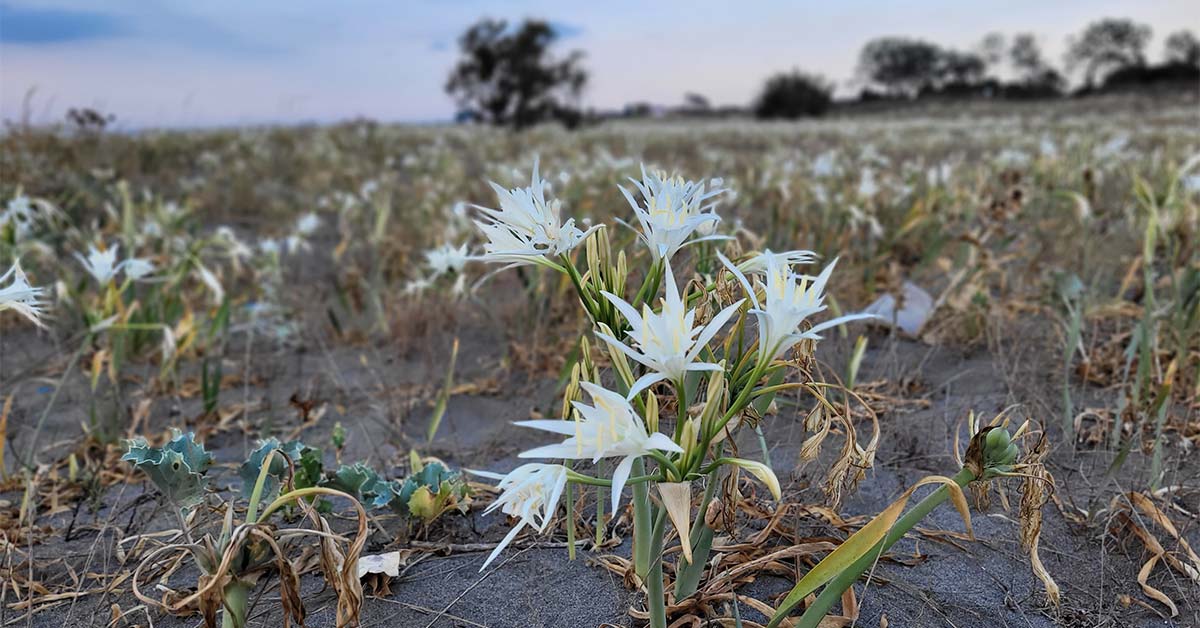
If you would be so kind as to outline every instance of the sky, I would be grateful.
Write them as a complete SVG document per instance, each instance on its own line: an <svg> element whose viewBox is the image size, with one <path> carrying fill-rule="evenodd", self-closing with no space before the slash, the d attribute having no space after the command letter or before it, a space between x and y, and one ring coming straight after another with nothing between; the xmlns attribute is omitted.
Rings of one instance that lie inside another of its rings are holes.
<svg viewBox="0 0 1200 628"><path fill-rule="evenodd" d="M572 2L545 0L388 0L102 0L0 0L0 119L59 122L69 107L91 107L115 115L121 128L218 126L272 123L328 122L363 116L385 121L428 122L450 119L456 107L442 87L457 57L457 36L480 17L548 20L562 35L555 51L583 50L590 79L582 104L600 109L616 109L635 100L677 105L689 91L702 94L715 104L748 105L768 75L798 67L837 82L839 93L850 93L859 49L870 39L891 34L922 38L946 46L970 50L989 32L1034 32L1051 60L1059 64L1068 38L1099 17L1130 17L1154 28L1150 57L1158 60L1166 34L1185 27L1200 33L1200 3L1195 0L933 0L739 1L691 0Z"/></svg>

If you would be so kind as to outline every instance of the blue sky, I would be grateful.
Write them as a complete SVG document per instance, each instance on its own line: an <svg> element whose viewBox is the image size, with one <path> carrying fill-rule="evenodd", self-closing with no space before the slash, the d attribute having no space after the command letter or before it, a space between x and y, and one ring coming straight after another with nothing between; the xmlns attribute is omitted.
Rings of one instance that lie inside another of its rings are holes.
<svg viewBox="0 0 1200 628"><path fill-rule="evenodd" d="M450 118L455 106L441 88L456 57L456 36L481 15L515 20L534 16L556 23L564 36L559 49L583 49L592 78L583 103L609 109L640 99L671 105L693 90L720 104L746 104L768 74L796 67L821 73L848 91L859 49L865 41L880 35L907 35L968 49L990 31L1036 33L1049 56L1059 62L1067 35L1079 32L1090 20L1104 16L1132 17L1154 27L1151 57L1158 58L1165 34L1184 26L1200 32L1200 3L1193 0L1114 1L1110 0L962 0L798 2L739 0L561 2L548 0L458 1L180 0L0 0L0 116L11 121L27 115L35 122L55 121L71 106L90 106L116 114L123 127L220 125L271 122L328 121L362 116L391 121L430 121Z"/></svg>

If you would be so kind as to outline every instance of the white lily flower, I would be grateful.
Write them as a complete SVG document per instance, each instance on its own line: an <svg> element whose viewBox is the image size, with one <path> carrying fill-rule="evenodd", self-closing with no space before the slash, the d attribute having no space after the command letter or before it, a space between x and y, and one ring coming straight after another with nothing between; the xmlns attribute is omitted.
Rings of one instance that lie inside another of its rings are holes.
<svg viewBox="0 0 1200 628"><path fill-rule="evenodd" d="M437 248L426 251L425 258L435 277L450 272L460 275L469 258L468 247L466 242L457 248L447 243Z"/></svg>
<svg viewBox="0 0 1200 628"><path fill-rule="evenodd" d="M806 330L800 332L800 325L809 317L828 308L824 303L824 288L838 260L833 261L815 278L792 273L790 265L776 257L767 258L765 303L760 303L754 289L741 271L726 258L718 252L718 256L724 265L736 276L753 300L756 307L750 310L758 320L760 357L769 360L778 359L800 341L806 339L819 340L821 331L855 320L875 318L873 314L864 313L850 314L817 324Z"/></svg>
<svg viewBox="0 0 1200 628"><path fill-rule="evenodd" d="M306 251L310 249L310 246L306 239L300 235L293 234L293 235L287 237L285 241L287 252L290 254L294 254L300 251Z"/></svg>
<svg viewBox="0 0 1200 628"><path fill-rule="evenodd" d="M818 156L812 163L812 172L815 177L830 177L837 173L837 152L830 150Z"/></svg>
<svg viewBox="0 0 1200 628"><path fill-rule="evenodd" d="M8 286L0 287L0 312L7 310L12 310L23 316L39 327L44 327L41 318L45 302L42 297L46 290L42 287L35 287L30 284L26 275L21 268L19 261L15 261L13 266L0 277L0 283L10 281Z"/></svg>
<svg viewBox="0 0 1200 628"><path fill-rule="evenodd" d="M547 257L556 257L572 250L582 242L589 233L598 227L594 227L585 232L576 227L574 219L561 222L561 202L556 199L548 202L545 197L547 183L540 178L535 160L530 187L507 190L494 182L489 182L498 197L500 209L493 209L472 205L484 214L484 220L473 221L488 240L484 247L485 253L479 259L491 262L504 262L514 264L553 264Z"/></svg>
<svg viewBox="0 0 1200 628"><path fill-rule="evenodd" d="M665 379L679 383L687 371L716 371L722 369L718 364L695 362L701 352L720 329L737 311L744 299L722 310L704 327L693 327L696 310L686 310L686 305L679 292L668 262L666 269L666 293L659 313L654 313L646 303L640 316L630 303L609 292L601 292L621 313L632 327L629 336L636 350L603 333L596 333L628 356L652 370L635 382L628 395L631 399L648 386Z"/></svg>
<svg viewBox="0 0 1200 628"><path fill-rule="evenodd" d="M237 263L248 259L254 255L252 249L241 240L230 227L224 225L216 227L215 236L227 246L230 259Z"/></svg>
<svg viewBox="0 0 1200 628"><path fill-rule="evenodd" d="M633 209L641 228L640 237L659 259L668 259L684 245L706 240L721 239L726 237L710 235L688 241L695 231L709 232L721 219L713 210L715 202L704 204L709 200L724 193L726 189L718 188L708 190L704 182L685 181L681 176L667 177L647 172L643 164L641 181L630 178L645 201L645 208L635 200L631 193L622 186L618 186Z"/></svg>
<svg viewBox="0 0 1200 628"><path fill-rule="evenodd" d="M456 277L455 281L451 288L451 292L454 296L459 297L467 294L466 275L459 273Z"/></svg>
<svg viewBox="0 0 1200 628"><path fill-rule="evenodd" d="M196 268L199 274L199 278L205 285L210 292L212 297L212 301L214 305L220 305L224 300L225 295L224 290L218 278L207 267L196 261Z"/></svg>
<svg viewBox="0 0 1200 628"><path fill-rule="evenodd" d="M478 476L499 480L498 487L502 492L484 512L485 516L499 508L505 513L520 520L490 554L480 569L482 571L511 543L525 526L531 526L540 533L544 532L552 519L567 482L567 470L564 466L555 464L529 463L518 467L506 475L482 471L468 471Z"/></svg>
<svg viewBox="0 0 1200 628"><path fill-rule="evenodd" d="M258 243L259 250L264 254L269 255L278 255L280 250L280 245L278 240L273 238L262 238Z"/></svg>
<svg viewBox="0 0 1200 628"><path fill-rule="evenodd" d="M162 336L160 346L162 361L165 365L175 356L177 349L177 341L173 329L168 325L162 325Z"/></svg>
<svg viewBox="0 0 1200 628"><path fill-rule="evenodd" d="M656 432L648 435L641 419L625 397L590 382L580 382L581 387L588 392L594 405L589 406L577 400L572 404L580 416L575 420L535 420L515 422L519 426L534 428L571 437L558 444L540 447L518 454L522 458L563 459L589 459L594 463L605 457L624 457L613 472L611 496L612 512L617 512L623 488L630 475L634 459L648 454L652 450L680 453L684 450L666 435Z"/></svg>
<svg viewBox="0 0 1200 628"><path fill-rule="evenodd" d="M1195 193L1200 192L1200 174L1187 176L1183 180L1183 186L1185 190L1191 193Z"/></svg>
<svg viewBox="0 0 1200 628"><path fill-rule="evenodd" d="M420 294L431 287L433 283L431 279L423 277L417 277L417 278L410 280L406 283L403 292L407 295L415 295Z"/></svg>
<svg viewBox="0 0 1200 628"><path fill-rule="evenodd" d="M19 241L28 236L39 216L38 208L28 196L18 195L8 201L5 211L0 212L0 228L12 223L15 239Z"/></svg>
<svg viewBox="0 0 1200 628"><path fill-rule="evenodd" d="M796 250L776 253L767 248L761 253L738 264L737 269L746 274L766 274L769 259L774 259L779 263L790 265L808 264L814 262L817 256L814 252L806 250Z"/></svg>
<svg viewBox="0 0 1200 628"><path fill-rule="evenodd" d="M136 281L145 277L155 270L154 264L145 258L130 258L120 263L120 266L128 279Z"/></svg>
<svg viewBox="0 0 1200 628"><path fill-rule="evenodd" d="M302 236L308 236L314 233L321 225L321 220L315 212L309 212L298 219L296 226L296 233Z"/></svg>
<svg viewBox="0 0 1200 628"><path fill-rule="evenodd" d="M89 245L89 252L86 258L76 252L75 255L88 273L101 285L105 285L119 273L122 265L116 262L119 249L119 245L114 245L104 251L100 251L93 245Z"/></svg>
<svg viewBox="0 0 1200 628"><path fill-rule="evenodd" d="M879 190L879 187L875 180L874 171L869 168L862 171L858 189L858 195L863 198L869 199L875 197Z"/></svg>

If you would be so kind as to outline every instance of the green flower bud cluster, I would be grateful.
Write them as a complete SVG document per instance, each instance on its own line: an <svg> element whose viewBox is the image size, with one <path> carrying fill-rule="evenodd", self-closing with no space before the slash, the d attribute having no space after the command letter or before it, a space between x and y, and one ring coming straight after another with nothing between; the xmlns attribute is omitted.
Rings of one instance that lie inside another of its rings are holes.
<svg viewBox="0 0 1200 628"><path fill-rule="evenodd" d="M988 476L1011 472L1013 466L1016 462L1019 454L1019 450L1016 443L1012 442L1008 428L998 427L986 433L983 461L984 471Z"/></svg>

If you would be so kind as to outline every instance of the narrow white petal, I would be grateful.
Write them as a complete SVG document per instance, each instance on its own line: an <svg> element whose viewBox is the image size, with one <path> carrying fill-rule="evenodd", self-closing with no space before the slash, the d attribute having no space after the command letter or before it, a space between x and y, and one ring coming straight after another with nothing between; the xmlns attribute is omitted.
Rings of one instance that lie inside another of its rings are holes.
<svg viewBox="0 0 1200 628"><path fill-rule="evenodd" d="M567 420L550 419L548 420L530 420L514 422L514 425L525 427L571 436L575 434L577 429L573 421Z"/></svg>
<svg viewBox="0 0 1200 628"><path fill-rule="evenodd" d="M694 359L708 343L720 330L724 325L738 310L746 299L742 299L726 308L717 314L709 323L700 334L696 340L689 359Z"/></svg>
<svg viewBox="0 0 1200 628"><path fill-rule="evenodd" d="M857 313L842 316L828 321L823 322L814 326L805 332L805 335L812 334L816 334L827 329L858 320L875 319L880 317L869 313Z"/></svg>
<svg viewBox="0 0 1200 628"><path fill-rule="evenodd" d="M571 444L561 443L538 447L527 451L521 452L518 457L524 459L572 459L591 458L591 447L583 447L584 453L581 455L578 447L573 443Z"/></svg>
<svg viewBox="0 0 1200 628"><path fill-rule="evenodd" d="M644 390L655 383L668 378L665 374L658 372L649 372L638 379L631 388L629 393L626 398L631 400Z"/></svg>
<svg viewBox="0 0 1200 628"><path fill-rule="evenodd" d="M683 453L683 449L669 437L659 432L655 432L646 440L646 448L678 453Z"/></svg>
<svg viewBox="0 0 1200 628"><path fill-rule="evenodd" d="M614 471L612 478L611 497L611 508L610 512L615 516L617 515L622 492L626 482L630 475L632 469L632 465L636 457L631 455L624 458L618 465Z"/></svg>
<svg viewBox="0 0 1200 628"><path fill-rule="evenodd" d="M606 291L602 291L601 294L614 305L630 324L632 328L636 331L640 330L643 326L644 322L642 318L634 307L619 297Z"/></svg>
<svg viewBox="0 0 1200 628"><path fill-rule="evenodd" d="M514 540L517 535L527 524L526 520L522 519L512 528L489 555L481 567L479 571L480 572L487 568L490 563Z"/></svg>

